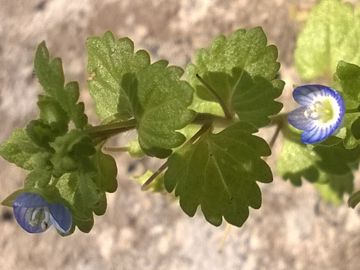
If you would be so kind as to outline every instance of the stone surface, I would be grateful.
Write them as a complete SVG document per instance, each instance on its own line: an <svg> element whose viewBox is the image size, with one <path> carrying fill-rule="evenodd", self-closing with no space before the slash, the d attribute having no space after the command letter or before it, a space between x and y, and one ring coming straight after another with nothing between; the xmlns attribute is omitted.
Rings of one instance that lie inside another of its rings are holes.
<svg viewBox="0 0 360 270"><path fill-rule="evenodd" d="M250 270L273 269L310 269L357 270L360 264L360 224L359 213L343 206L337 208L324 204L310 185L305 183L302 188L296 188L276 177L271 185L263 185L263 206L259 211L251 211L250 217L242 228L213 227L205 222L199 212L195 218L188 218L168 195L141 193L139 186L131 180L132 174L142 172L148 167L156 167L157 161L142 160L131 163L129 156L116 154L119 170L119 190L109 196L109 206L105 216L96 218L94 229L88 234L76 233L63 239L52 230L42 235L28 235L15 224L8 209L0 207L0 269L66 269L172 270L225 269L243 269ZM36 115L36 97L40 89L33 75L32 62L35 48L41 40L45 40L52 54L62 57L67 80L80 80L82 91L82 98L86 103L92 122L97 122L86 86L86 53L84 45L86 38L110 30L119 36L130 36L138 48L145 48L151 52L154 59L167 58L171 63L183 66L188 63L196 49L205 46L219 33L228 33L239 27L250 27L262 25L271 43L278 45L282 64L281 75L287 84L282 100L286 100L286 110L293 104L289 100L292 84L298 84L299 80L293 67L293 54L295 39L309 8L313 5L314 1L256 0L153 0L149 1L133 0L74 1L14 0L0 0L0 113L2 126L0 134L1 141L7 137L13 128L24 126L27 121ZM24 172L0 159L0 200L21 185L25 176ZM275 157L281 146L280 139L274 147ZM270 138L272 130L266 130L264 135ZM131 164L132 172L127 171Z"/></svg>

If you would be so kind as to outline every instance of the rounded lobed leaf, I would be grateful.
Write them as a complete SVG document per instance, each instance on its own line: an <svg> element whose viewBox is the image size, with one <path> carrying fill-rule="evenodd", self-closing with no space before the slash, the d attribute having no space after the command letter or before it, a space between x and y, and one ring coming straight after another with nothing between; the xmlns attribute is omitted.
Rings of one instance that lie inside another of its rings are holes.
<svg viewBox="0 0 360 270"><path fill-rule="evenodd" d="M185 141L185 137L178 130L189 124L194 119L194 113L187 107L191 104L193 96L193 88L186 82L179 79L183 71L177 67L167 67L167 61L159 61L139 71L135 74L129 74L123 78L123 87L128 94L134 115L137 122L138 137L141 148L149 155L161 158L167 157L171 153L171 149L179 146Z"/></svg>
<svg viewBox="0 0 360 270"><path fill-rule="evenodd" d="M261 193L256 181L267 182L272 181L272 174L270 168L260 157L270 155L270 149L264 140L251 134L258 130L251 125L243 122L239 122L216 134L208 133L193 144L185 146L177 151L169 158L168 169L165 174L165 187L169 193L175 190L175 195L180 197L180 206L189 216L193 216L200 205L206 219L214 225L219 226L222 222L222 217L231 224L241 226L249 215L248 207L257 208L261 207Z"/></svg>
<svg viewBox="0 0 360 270"><path fill-rule="evenodd" d="M140 50L134 53L134 43L128 38L115 39L111 32L106 32L102 37L92 37L88 39L86 45L88 53L88 72L90 77L88 81L90 92L95 102L98 115L104 120L116 114L121 119L129 119L132 115L131 105L127 95L122 87L121 83L124 75L128 73L136 72L150 64L150 57L147 52Z"/></svg>
<svg viewBox="0 0 360 270"><path fill-rule="evenodd" d="M318 77L325 76L331 76L335 72L338 61L342 60L360 64L360 55L358 52L360 33L360 17L355 14L352 6L339 0L321 0L319 4L312 9L310 13L304 28L297 39L295 54L295 63L300 76L305 80L311 80Z"/></svg>

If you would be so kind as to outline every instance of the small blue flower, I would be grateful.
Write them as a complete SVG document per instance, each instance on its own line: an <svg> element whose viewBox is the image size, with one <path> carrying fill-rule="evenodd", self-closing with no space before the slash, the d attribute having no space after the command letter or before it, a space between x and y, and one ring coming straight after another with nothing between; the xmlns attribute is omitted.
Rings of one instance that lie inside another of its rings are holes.
<svg viewBox="0 0 360 270"><path fill-rule="evenodd" d="M66 234L70 231L72 224L72 216L68 208L61 204L57 203L48 203L44 198L39 195L35 193L25 192L16 197L13 203L13 209L14 215L19 225L25 230L30 233L40 233L45 231L53 224L58 231L62 234Z"/></svg>
<svg viewBox="0 0 360 270"><path fill-rule="evenodd" d="M334 133L340 126L345 113L345 105L342 96L334 90L326 86L320 85L304 85L294 89L293 94L294 100L302 106L289 113L288 118L289 123L296 128L304 131L301 135L301 140L303 143L310 144L321 142Z"/></svg>

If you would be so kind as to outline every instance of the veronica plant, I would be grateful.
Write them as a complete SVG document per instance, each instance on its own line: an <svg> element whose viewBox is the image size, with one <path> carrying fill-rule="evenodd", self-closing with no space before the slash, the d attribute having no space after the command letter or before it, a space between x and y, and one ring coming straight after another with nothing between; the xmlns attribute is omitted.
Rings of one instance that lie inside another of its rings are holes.
<svg viewBox="0 0 360 270"><path fill-rule="evenodd" d="M167 60L153 62L147 51L134 49L134 43L128 38L116 39L110 31L101 36L89 38L86 43L88 54L89 91L96 105L96 110L101 124L91 125L84 112L84 104L79 101L79 85L75 82L65 82L61 60L51 57L44 42L39 45L35 53L34 69L42 89L38 102L39 115L22 129L15 130L8 140L0 146L0 156L29 172L22 187L4 200L3 204L13 208L16 219L25 230L32 233L43 232L52 224L61 235L69 235L77 228L83 232L89 232L94 224L94 215L104 215L107 206L106 193L117 191L117 168L114 158L107 153L114 151L128 152L132 157L151 157L165 160L156 172L147 172L138 179L144 190L172 192L179 200L180 206L187 215L194 216L199 207L208 223L218 226L224 221L240 227L249 216L250 208L259 209L263 200L259 183L270 183L274 176L264 158L271 156L271 148L280 132L284 135L283 149L277 163L279 175L297 185L304 179L315 182L321 194L334 194L337 199L353 190L353 170L359 162L360 114L358 107L360 103L360 67L339 60L334 81L329 81L329 86L309 84L296 88L292 95L301 106L290 113L279 114L283 104L276 100L282 93L284 82L278 79L279 67L277 47L268 44L265 34L260 27L247 30L240 29L226 36L217 37L208 48L200 49L192 61L185 69L169 65ZM297 43L296 60L300 75L306 80L320 74L307 64L319 55L307 56L306 46L314 41L313 34L317 29L319 16L329 11L352 13L337 0L323 0L314 10ZM130 144L111 147L107 144L108 138L135 129L137 136ZM255 133L268 126L276 126L274 137L268 143ZM337 24L342 22L323 19L320 24ZM319 63L326 58L321 55Z"/></svg>

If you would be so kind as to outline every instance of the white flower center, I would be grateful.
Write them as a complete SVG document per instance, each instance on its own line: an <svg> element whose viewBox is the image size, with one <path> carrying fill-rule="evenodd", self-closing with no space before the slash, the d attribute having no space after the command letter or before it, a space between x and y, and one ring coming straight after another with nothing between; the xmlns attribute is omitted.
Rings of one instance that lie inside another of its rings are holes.
<svg viewBox="0 0 360 270"><path fill-rule="evenodd" d="M51 225L49 209L46 207L40 207L38 208L32 208L27 210L26 215L26 219L31 226L36 227L41 226L42 229L45 230Z"/></svg>
<svg viewBox="0 0 360 270"><path fill-rule="evenodd" d="M316 120L318 120L323 123L326 123L333 120L336 115L335 111L338 106L337 107L336 105L334 109L334 103L337 105L336 101L333 100L329 98L324 98L326 99L319 100L315 102L307 108L304 112L305 117L309 119Z"/></svg>

